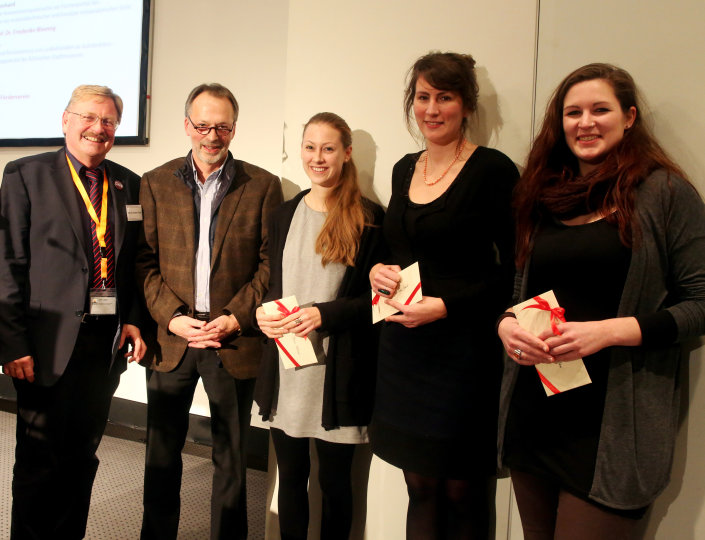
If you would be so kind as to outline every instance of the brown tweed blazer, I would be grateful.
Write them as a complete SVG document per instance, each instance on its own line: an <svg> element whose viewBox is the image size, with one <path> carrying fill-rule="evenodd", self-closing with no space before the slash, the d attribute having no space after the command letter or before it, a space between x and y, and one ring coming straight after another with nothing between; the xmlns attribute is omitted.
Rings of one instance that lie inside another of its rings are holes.
<svg viewBox="0 0 705 540"><path fill-rule="evenodd" d="M261 338L253 327L253 313L266 292L269 278L269 262L267 256L267 226L271 214L282 202L281 186L277 177L258 167L233 158L229 155L222 174L225 181L230 183L215 216L216 226L212 236L210 291L210 310L212 319L223 314L233 313L242 327L242 335L225 340L218 352L225 368L237 379L255 378L261 355ZM187 341L166 331L170 320L178 310L190 316L195 311L194 270L196 248L196 233L194 199L191 187L194 183L190 156L178 158L144 174L141 181L140 200L144 215L144 233L138 249L136 268L138 283L142 284L147 307L156 324L156 342L147 335L150 350L143 363L156 371L171 371L178 366L187 348Z"/></svg>

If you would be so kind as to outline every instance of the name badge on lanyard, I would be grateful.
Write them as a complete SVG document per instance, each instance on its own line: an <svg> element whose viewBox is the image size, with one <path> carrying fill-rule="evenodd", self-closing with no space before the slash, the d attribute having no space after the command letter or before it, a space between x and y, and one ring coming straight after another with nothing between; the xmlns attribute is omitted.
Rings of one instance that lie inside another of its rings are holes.
<svg viewBox="0 0 705 540"><path fill-rule="evenodd" d="M105 288L99 289L95 289L91 289L89 293L89 313L92 315L115 315L117 312L116 288Z"/></svg>
<svg viewBox="0 0 705 540"><path fill-rule="evenodd" d="M96 236L100 245L101 259L101 275L103 288L92 288L89 293L89 314L94 315L113 315L117 313L117 301L115 288L106 288L105 284L108 276L107 271L107 249L105 238L108 222L108 185L107 174L103 170L103 184L101 204L101 216L99 220L85 189L68 156L67 160L74 183L82 198L90 217L96 225Z"/></svg>

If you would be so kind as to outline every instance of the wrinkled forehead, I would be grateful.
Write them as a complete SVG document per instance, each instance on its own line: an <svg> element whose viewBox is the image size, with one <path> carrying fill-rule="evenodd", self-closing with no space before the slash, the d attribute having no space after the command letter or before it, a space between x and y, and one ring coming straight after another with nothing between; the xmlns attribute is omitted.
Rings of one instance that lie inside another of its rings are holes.
<svg viewBox="0 0 705 540"><path fill-rule="evenodd" d="M207 120L228 123L233 123L235 120L235 111L233 105L227 98L204 92L196 97L191 104L189 108L189 114L193 120Z"/></svg>
<svg viewBox="0 0 705 540"><path fill-rule="evenodd" d="M109 98L101 96L87 96L71 102L70 107L74 112L89 112L99 114L104 117L113 117L117 118L118 114L117 109L113 100Z"/></svg>

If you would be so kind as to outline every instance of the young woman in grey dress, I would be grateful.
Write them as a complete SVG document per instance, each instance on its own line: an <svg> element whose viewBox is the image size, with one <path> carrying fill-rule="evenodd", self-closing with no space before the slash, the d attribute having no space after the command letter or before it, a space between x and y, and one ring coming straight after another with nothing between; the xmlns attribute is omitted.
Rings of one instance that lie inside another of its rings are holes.
<svg viewBox="0 0 705 540"><path fill-rule="evenodd" d="M609 64L589 64L566 76L554 93L517 189L517 274L514 304L552 289L568 320L536 337L521 328L510 311L498 323L498 333L511 359L506 364L501 396L500 457L510 472L526 539L622 540L636 538L638 520L667 485L678 421L681 341L705 333L705 210L702 200L676 164L666 155L645 124L634 81L627 72ZM533 365L540 363L568 362L583 358L592 383L547 397Z"/></svg>
<svg viewBox="0 0 705 540"><path fill-rule="evenodd" d="M374 258L383 254L381 235L382 208L361 196L352 155L352 134L346 122L334 113L318 113L304 127L301 155L304 169L311 182L311 187L280 207L273 217L269 230L270 287L265 302L295 295L301 309L290 315L267 315L261 307L255 312L259 327L269 339L255 389L255 397L263 419L270 424L279 470L279 520L282 539L306 539L309 513L307 487L310 469L309 442L313 438L318 455L319 479L323 499L321 539L348 539L352 514L351 466L355 445L367 443L367 429L372 407L377 341L371 322L370 292L367 274ZM283 368L273 341L287 333L309 338L319 359L316 364L289 369Z"/></svg>

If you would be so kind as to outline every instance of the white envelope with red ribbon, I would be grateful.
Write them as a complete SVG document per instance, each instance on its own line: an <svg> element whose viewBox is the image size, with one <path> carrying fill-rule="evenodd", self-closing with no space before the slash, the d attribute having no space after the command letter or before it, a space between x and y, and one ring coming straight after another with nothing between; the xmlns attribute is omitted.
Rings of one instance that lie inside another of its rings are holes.
<svg viewBox="0 0 705 540"><path fill-rule="evenodd" d="M401 279L397 288L391 299L405 305L416 303L422 299L422 293L419 266L418 262L417 261L399 272ZM374 324L386 318L399 312L400 311L385 302L386 298L381 296L374 290L372 290L372 320Z"/></svg>
<svg viewBox="0 0 705 540"><path fill-rule="evenodd" d="M285 368L288 369L317 363L317 358L310 340L306 338L298 337L293 333L288 333L274 340L277 346L280 358ZM281 314L285 317L299 311L299 306L295 296L291 296L262 304L262 306L266 314L273 315Z"/></svg>
<svg viewBox="0 0 705 540"><path fill-rule="evenodd" d="M513 307L512 309L520 326L532 334L537 336L547 329L551 329L555 335L560 335L559 322L565 322L564 311L559 305L552 290L532 298ZM536 364L535 366L547 396L550 396L592 383L582 358L568 362L546 363Z"/></svg>

